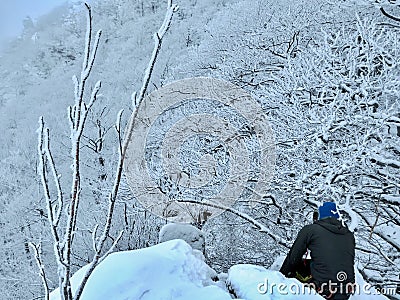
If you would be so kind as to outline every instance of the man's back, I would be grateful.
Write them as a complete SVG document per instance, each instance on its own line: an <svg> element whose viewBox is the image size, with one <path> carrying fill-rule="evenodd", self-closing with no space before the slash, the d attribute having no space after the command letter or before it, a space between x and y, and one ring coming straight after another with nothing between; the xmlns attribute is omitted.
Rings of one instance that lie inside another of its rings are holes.
<svg viewBox="0 0 400 300"><path fill-rule="evenodd" d="M300 231L280 270L285 276L294 277L296 273L298 266L302 264L302 258L307 249L311 251L311 262L310 266L312 278L311 282L315 284L318 290L323 284L323 289L329 288L339 288L339 293L341 285L345 289L347 283L355 283L354 271L355 241L353 233L337 219L338 217L336 206L334 203L328 202L319 208L319 220L310 225L303 227ZM336 295L333 299L346 299L346 296Z"/></svg>
<svg viewBox="0 0 400 300"><path fill-rule="evenodd" d="M308 248L311 252L312 263L311 264L311 273L314 279L323 282L327 282L330 280L334 282L338 282L337 277L343 278L346 277L345 282L354 282L354 267L355 243L353 234L348 229L342 225L341 221L331 218L326 218L315 222L314 224L309 225L304 228L308 241Z"/></svg>

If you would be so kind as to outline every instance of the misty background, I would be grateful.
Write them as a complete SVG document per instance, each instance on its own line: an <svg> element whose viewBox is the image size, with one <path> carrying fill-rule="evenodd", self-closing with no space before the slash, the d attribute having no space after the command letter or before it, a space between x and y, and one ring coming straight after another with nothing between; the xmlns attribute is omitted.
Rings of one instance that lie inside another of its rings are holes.
<svg viewBox="0 0 400 300"><path fill-rule="evenodd" d="M48 13L56 7L71 1L61 0L41 0L37 1L25 0L0 0L0 49L2 49L7 42L14 37L17 37L21 32L23 28L23 20L29 16L33 20L34 20L43 15Z"/></svg>

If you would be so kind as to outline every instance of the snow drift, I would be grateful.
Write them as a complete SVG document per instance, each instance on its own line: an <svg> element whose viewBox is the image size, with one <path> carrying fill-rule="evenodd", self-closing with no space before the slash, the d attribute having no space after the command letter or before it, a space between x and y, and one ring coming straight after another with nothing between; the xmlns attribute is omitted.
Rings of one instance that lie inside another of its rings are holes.
<svg viewBox="0 0 400 300"><path fill-rule="evenodd" d="M230 300L231 298L227 292L215 285L212 279L217 274L211 268L206 265L200 252L191 248L184 240L173 240L148 248L114 253L109 255L93 272L86 285L80 300L173 300L205 300ZM76 290L85 273L87 265L76 272L72 278L72 289ZM50 300L60 300L59 290L51 292Z"/></svg>

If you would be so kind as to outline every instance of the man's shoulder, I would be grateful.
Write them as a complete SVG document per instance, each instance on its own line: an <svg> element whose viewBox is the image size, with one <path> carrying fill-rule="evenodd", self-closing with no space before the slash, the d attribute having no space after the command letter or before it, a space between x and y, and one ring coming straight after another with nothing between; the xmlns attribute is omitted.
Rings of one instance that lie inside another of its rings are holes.
<svg viewBox="0 0 400 300"><path fill-rule="evenodd" d="M323 232L327 229L317 221L318 222L311 223L313 224L308 224L304 226L303 227L301 230L303 233L310 233Z"/></svg>
<svg viewBox="0 0 400 300"><path fill-rule="evenodd" d="M309 224L305 225L303 228L311 229L316 228L318 228L319 227L318 222L319 221Z"/></svg>
<svg viewBox="0 0 400 300"><path fill-rule="evenodd" d="M300 232L305 233L314 232L312 231L318 230L317 227L319 226L314 223L311 224L308 224L302 227L302 230L301 228Z"/></svg>

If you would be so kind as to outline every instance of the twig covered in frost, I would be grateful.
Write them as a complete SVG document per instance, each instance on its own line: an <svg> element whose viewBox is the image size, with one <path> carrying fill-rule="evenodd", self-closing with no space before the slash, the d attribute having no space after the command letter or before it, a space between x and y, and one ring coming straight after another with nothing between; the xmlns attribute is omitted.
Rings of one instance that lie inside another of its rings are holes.
<svg viewBox="0 0 400 300"><path fill-rule="evenodd" d="M48 211L48 218L53 236L54 250L58 266L58 271L60 294L62 300L69 300L73 299L70 280L71 274L71 258L73 238L76 227L77 217L81 192L80 175L80 149L81 139L89 112L96 100L101 86L100 80L96 83L90 97L88 105L84 100L84 94L87 80L93 67L101 35L101 31L97 32L93 48L91 44L92 26L92 18L90 6L85 3L87 10L87 28L85 44L85 54L81 74L79 80L75 75L73 78L75 89L75 105L68 108L68 114L70 125L71 154L73 159L72 166L73 175L72 179L71 198L68 206L67 223L61 240L59 229L60 220L64 205L64 201L59 178L51 152L50 147L49 129L45 127L43 117L40 118L40 126L38 130L39 137L38 141L39 165L40 174ZM47 163L53 175L57 193L57 206L53 208L53 203L50 191L48 178ZM43 280L47 282L46 278L42 276ZM40 270L42 274L43 265ZM103 250L100 247L98 251Z"/></svg>
<svg viewBox="0 0 400 300"><path fill-rule="evenodd" d="M132 135L133 130L137 116L139 106L140 106L145 96L151 77L154 67L156 61L161 47L163 38L169 28L170 24L172 20L173 13L177 11L178 7L177 5L173 4L171 0L169 0L166 14L163 23L158 31L154 36L154 45L153 52L143 78L143 83L137 98L135 93L134 96L134 101L132 101L136 106L133 114L129 122L125 133L125 137L123 147L123 157L125 157L125 153Z"/></svg>
<svg viewBox="0 0 400 300"><path fill-rule="evenodd" d="M35 256L35 260L37 265L39 269L39 274L41 278L45 293L45 300L49 300L49 288L48 283L45 272L44 267L44 265L41 258L41 245L36 245L32 243L29 243L29 246L33 249Z"/></svg>
<svg viewBox="0 0 400 300"><path fill-rule="evenodd" d="M64 201L59 178L50 149L49 132L41 116L40 120L38 150L40 161L39 167L48 211L48 219L52 230L54 245L54 250L58 266L58 271L60 294L62 300L79 300L88 279L97 265L111 253L122 236L123 231L121 231L111 246L104 254L105 243L109 235L122 173L125 155L137 113L137 109L130 121L125 136L124 142L122 142L121 120L123 109L119 112L115 128L118 136L119 150L119 157L113 187L108 197L108 209L106 221L101 235L97 238L98 226L93 229L92 238L94 255L88 269L74 295L72 295L71 282L71 258L73 239L75 232L81 192L80 159L81 140L88 115L97 98L101 85L100 81L96 82L87 105L84 100L86 82L92 70L100 41L101 31L97 32L93 46L92 42L92 13L89 5L85 4L87 11L87 19L84 56L80 77L74 76L73 79L75 91L74 92L75 104L67 109L70 126L71 154L73 159L71 168L73 172L72 177L71 197L68 206L67 220L63 238L60 238L59 227ZM168 8L163 22L159 30L154 36L155 43L151 58L145 73L138 98L137 107L143 100L148 87L157 57L161 48L162 40L170 25L173 14L178 8L168 0ZM50 169L53 175L57 191L57 206L53 208L53 203L50 191L46 164L50 164ZM48 286L43 267L39 255L36 255L41 274L48 298Z"/></svg>
<svg viewBox="0 0 400 300"><path fill-rule="evenodd" d="M97 32L94 46L91 50L91 42L92 20L91 9L89 5L85 4L87 9L87 30L85 44L85 55L80 78L79 80L74 76L75 92L75 105L68 109L69 113L71 134L70 136L73 161L72 166L73 173L71 195L71 200L69 204L68 218L64 238L64 244L62 260L65 267L63 279L60 290L63 299L72 299L72 295L70 279L71 275L71 258L73 235L76 229L76 223L79 205L81 191L80 176L80 147L81 139L86 121L89 111L96 99L101 86L101 81L97 82L92 92L88 106L84 101L84 93L87 80L93 67L101 35L101 31Z"/></svg>
<svg viewBox="0 0 400 300"><path fill-rule="evenodd" d="M396 249L398 251L400 251L400 244L394 239L390 237L385 233L377 230L375 230L372 232L381 238L386 242ZM369 219L367 216L365 216L363 212L359 209L354 209L355 212L362 218L367 225L368 227L372 229L373 228L373 224Z"/></svg>
<svg viewBox="0 0 400 300"><path fill-rule="evenodd" d="M145 73L136 108L133 115L130 120L126 131L124 134L124 142L121 144L121 131L120 124L123 111L121 110L118 114L116 125L116 129L119 139L119 158L114 183L111 193L109 195L109 206L107 216L107 220L101 236L95 247L97 249L88 269L79 287L76 292L74 299L79 299L83 291L84 286L95 268L111 251L122 236L122 231L113 244L111 248L105 255L101 256L101 250L103 249L111 228L111 222L115 207L117 196L122 175L124 161L126 152L133 130L134 123L137 115L138 108L141 104L144 98L153 70L156 61L161 48L162 40L170 25L172 19L173 13L177 10L177 6L172 4L172 1L168 1L168 7L164 21L159 30L155 36L155 44L151 58Z"/></svg>
<svg viewBox="0 0 400 300"><path fill-rule="evenodd" d="M38 131L38 141L39 171L41 175L41 180L46 202L48 220L53 238L54 248L54 252L58 266L59 286L61 286L64 276L65 265L62 258L64 245L60 240L60 237L57 229L60 221L61 215L64 205L63 206L64 201L58 174L54 162L50 149L49 129L45 125L43 118L41 116L39 121L40 125ZM46 164L50 164L50 170L52 171L55 184L57 188L57 194L58 206L55 211L51 197L47 175Z"/></svg>

